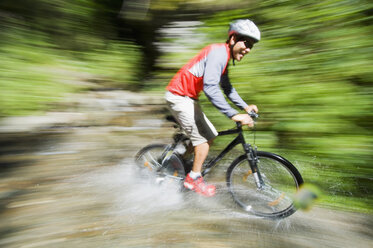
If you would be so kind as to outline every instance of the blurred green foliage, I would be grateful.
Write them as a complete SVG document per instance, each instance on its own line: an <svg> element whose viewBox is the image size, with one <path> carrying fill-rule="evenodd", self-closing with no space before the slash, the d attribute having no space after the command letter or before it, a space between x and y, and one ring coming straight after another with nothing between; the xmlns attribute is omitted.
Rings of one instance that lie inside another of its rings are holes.
<svg viewBox="0 0 373 248"><path fill-rule="evenodd" d="M135 82L140 59L139 48L132 41L122 41L118 36L118 31L112 28L109 9L95 1L48 1L44 0L32 1L27 0L13 1L4 0L0 2L0 54L1 58L0 65L0 116L33 114L48 109L50 102L58 102L64 94L93 87L91 82L102 84L102 87L116 87L126 85L131 86Z"/></svg>
<svg viewBox="0 0 373 248"><path fill-rule="evenodd" d="M226 42L229 21L239 18L250 18L258 25L262 33L262 39L242 62L230 67L231 81L242 97L249 103L258 105L261 116L259 121L256 142L260 149L279 153L296 164L307 182L317 184L326 193L321 202L331 206L372 212L373 149L373 69L372 18L373 2L366 0L328 0L324 1L308 0L297 1L279 0L233 0L228 6L226 1L208 1L156 0L152 1L88 0L49 1L43 0L22 0L18 1L2 0L0 7L0 116L26 114L45 109L49 102L56 102L64 93L89 88L91 81L109 87L163 91L173 74L205 45L215 42ZM232 127L232 122L219 113L202 94L201 102L206 113L219 130ZM227 141L220 137L216 142L216 147L223 146ZM253 141L252 136L248 133L248 140Z"/></svg>

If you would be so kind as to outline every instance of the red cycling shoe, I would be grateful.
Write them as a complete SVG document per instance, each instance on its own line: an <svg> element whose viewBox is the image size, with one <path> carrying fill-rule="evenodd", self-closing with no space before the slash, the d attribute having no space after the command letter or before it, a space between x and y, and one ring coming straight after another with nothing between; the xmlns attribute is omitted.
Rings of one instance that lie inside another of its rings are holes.
<svg viewBox="0 0 373 248"><path fill-rule="evenodd" d="M190 190L192 190L199 194L209 197L210 197L214 196L216 192L216 187L213 185L207 185L202 177L199 177L196 179L195 180L191 178L189 174L188 174L184 182L184 187Z"/></svg>

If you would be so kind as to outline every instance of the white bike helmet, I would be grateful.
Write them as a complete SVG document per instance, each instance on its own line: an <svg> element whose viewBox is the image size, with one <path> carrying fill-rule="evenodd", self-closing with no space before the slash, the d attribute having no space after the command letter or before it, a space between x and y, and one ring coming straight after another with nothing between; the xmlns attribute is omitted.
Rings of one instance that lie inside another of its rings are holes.
<svg viewBox="0 0 373 248"><path fill-rule="evenodd" d="M260 39L260 32L257 26L251 20L247 19L244 20L242 19L236 21L231 23L230 26L228 33L229 35L230 36L234 34L238 34L238 35L247 37L251 38L256 42L258 42Z"/></svg>

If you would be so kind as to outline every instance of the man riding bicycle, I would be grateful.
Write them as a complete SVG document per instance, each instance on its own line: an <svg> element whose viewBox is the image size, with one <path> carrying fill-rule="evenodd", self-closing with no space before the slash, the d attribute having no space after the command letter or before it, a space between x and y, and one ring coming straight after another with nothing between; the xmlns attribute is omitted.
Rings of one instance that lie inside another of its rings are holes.
<svg viewBox="0 0 373 248"><path fill-rule="evenodd" d="M226 43L216 44L212 44L202 49L198 55L193 58L184 66L180 69L167 86L166 100L171 112L190 139L194 148L194 158L192 170L187 176L184 182L184 187L206 196L211 196L215 195L215 186L206 184L203 179L201 173L202 166L208 154L212 141L218 134L215 128L202 111L198 101L199 94L202 90L213 105L229 118L236 122L240 122L244 125L253 126L253 121L249 115L245 114L240 114L227 103L221 90L222 89L226 96L238 107L245 110L248 113L252 111L258 112L257 105L249 105L245 103L231 84L228 77L228 63L231 58L234 64L235 60L240 61L246 54L250 52L254 44L260 40L260 32L256 25L251 21L247 20L238 20L230 24L228 33L229 37Z"/></svg>

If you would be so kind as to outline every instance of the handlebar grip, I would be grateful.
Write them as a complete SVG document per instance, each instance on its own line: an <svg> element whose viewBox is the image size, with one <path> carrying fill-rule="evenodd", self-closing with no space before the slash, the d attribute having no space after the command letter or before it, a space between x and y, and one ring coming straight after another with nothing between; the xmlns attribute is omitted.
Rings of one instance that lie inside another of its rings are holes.
<svg viewBox="0 0 373 248"><path fill-rule="evenodd" d="M259 118L259 116L256 112L252 111L249 113L248 114L251 118L255 120L255 119Z"/></svg>

